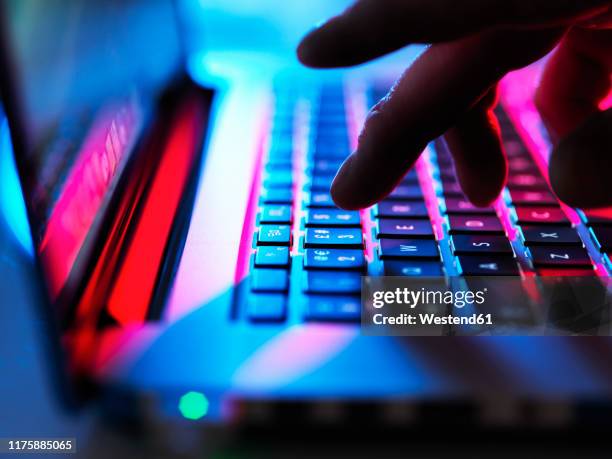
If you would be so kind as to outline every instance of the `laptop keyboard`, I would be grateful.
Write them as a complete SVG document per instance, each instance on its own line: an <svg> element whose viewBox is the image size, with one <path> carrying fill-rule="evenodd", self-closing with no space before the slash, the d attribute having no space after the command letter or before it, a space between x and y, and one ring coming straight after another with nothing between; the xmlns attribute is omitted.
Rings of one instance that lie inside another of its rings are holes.
<svg viewBox="0 0 612 459"><path fill-rule="evenodd" d="M466 200L456 179L450 154L443 140L437 140L430 145L417 164L386 199L369 209L361 211L345 211L334 206L329 191L335 172L354 147L355 129L362 122L355 117L354 103L341 83L328 84L303 92L278 90L267 149L262 157L261 176L257 184L259 210L255 224L249 275L238 296L233 316L255 323L356 322L360 320L360 290L362 275L417 276L457 276L610 275L612 244L612 218L604 214L587 213L565 208L557 201L538 165L529 152L503 109L497 109L509 163L508 185L495 205L487 208L476 208ZM384 90L373 88L368 91L369 106L384 96Z"/></svg>

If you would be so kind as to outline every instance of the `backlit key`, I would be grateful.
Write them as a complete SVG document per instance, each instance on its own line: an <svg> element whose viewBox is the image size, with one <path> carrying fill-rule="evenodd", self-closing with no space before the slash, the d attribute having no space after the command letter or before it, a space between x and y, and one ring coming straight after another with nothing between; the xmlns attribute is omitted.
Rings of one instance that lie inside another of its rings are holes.
<svg viewBox="0 0 612 459"><path fill-rule="evenodd" d="M349 227L353 226L357 227L360 226L360 214L356 211L347 211L335 209L310 209L307 214L305 223L307 227L327 226L330 227Z"/></svg>
<svg viewBox="0 0 612 459"><path fill-rule="evenodd" d="M361 287L361 275L359 272L345 271L304 271L304 280L303 289L306 293L323 294L359 294Z"/></svg>
<svg viewBox="0 0 612 459"><path fill-rule="evenodd" d="M508 179L508 186L515 189L541 189L545 190L548 189L548 185L546 181L539 174L525 173L521 173L517 174L511 174Z"/></svg>
<svg viewBox="0 0 612 459"><path fill-rule="evenodd" d="M305 249L304 264L305 269L335 269L360 270L365 267L365 258L362 250L328 249Z"/></svg>
<svg viewBox="0 0 612 459"><path fill-rule="evenodd" d="M531 206L550 206L559 207L558 202L555 196L549 191L524 190L512 189L509 192L511 200L514 205Z"/></svg>
<svg viewBox="0 0 612 459"><path fill-rule="evenodd" d="M508 240L505 236L487 235L482 235L453 235L451 238L451 244L454 254L473 254L484 253L493 255L494 254L500 254L513 256L513 250Z"/></svg>
<svg viewBox="0 0 612 459"><path fill-rule="evenodd" d="M378 220L378 227L377 238L409 238L413 237L418 238L434 238L433 228L431 222L423 219L417 220L383 219Z"/></svg>
<svg viewBox="0 0 612 459"><path fill-rule="evenodd" d="M329 247L352 248L361 248L363 245L362 230L357 228L307 228L305 234L305 248L318 247Z"/></svg>
<svg viewBox="0 0 612 459"><path fill-rule="evenodd" d="M426 206L424 202L414 201L390 201L384 200L377 204L375 208L375 216L379 218L427 218L428 214Z"/></svg>
<svg viewBox="0 0 612 459"><path fill-rule="evenodd" d="M485 215L495 215L495 209L491 206L483 208L477 207L470 203L468 200L459 198L446 198L445 203L446 213L456 215L472 215L476 214Z"/></svg>
<svg viewBox="0 0 612 459"><path fill-rule="evenodd" d="M423 196L421 189L418 185L400 185L394 189L392 193L385 199L390 200L413 200L417 199L422 200Z"/></svg>
<svg viewBox="0 0 612 459"><path fill-rule="evenodd" d="M564 246L554 247L549 247L539 246L537 247L532 247L529 249L531 257L535 266L571 267L576 266L591 266L592 263L585 249L578 247L568 247Z"/></svg>
<svg viewBox="0 0 612 459"><path fill-rule="evenodd" d="M314 322L359 322L361 318L361 305L360 298L355 296L332 296L312 295L307 300L304 320Z"/></svg>
<svg viewBox="0 0 612 459"><path fill-rule="evenodd" d="M283 223L288 224L292 222L291 213L291 207L287 205L266 205L262 210L260 218L260 223Z"/></svg>
<svg viewBox="0 0 612 459"><path fill-rule="evenodd" d="M520 225L546 225L567 226L571 226L571 223L565 214L560 208L552 207L525 207L517 206L515 209L517 217L517 223Z"/></svg>
<svg viewBox="0 0 612 459"><path fill-rule="evenodd" d="M421 277L436 277L444 275L442 264L436 261L407 261L385 260L383 264L384 268L384 272L386 276L398 276Z"/></svg>
<svg viewBox="0 0 612 459"><path fill-rule="evenodd" d="M330 193L327 191L311 191L308 196L307 202L309 208L336 208L335 204L332 199Z"/></svg>
<svg viewBox="0 0 612 459"><path fill-rule="evenodd" d="M257 244L260 245L276 245L287 246L290 244L291 236L290 225L261 225L258 233Z"/></svg>
<svg viewBox="0 0 612 459"><path fill-rule="evenodd" d="M288 288L288 270L283 269L254 268L250 274L251 282L251 290L259 292L285 292Z"/></svg>
<svg viewBox="0 0 612 459"><path fill-rule="evenodd" d="M279 322L284 320L286 316L286 303L287 299L284 294L274 293L258 293L249 295L247 310L248 319L254 322Z"/></svg>
<svg viewBox="0 0 612 459"><path fill-rule="evenodd" d="M515 259L511 257L504 257L485 255L461 255L457 257L457 266L460 272L464 276L518 276L520 273Z"/></svg>
<svg viewBox="0 0 612 459"><path fill-rule="evenodd" d="M504 229L500 221L497 216L479 215L461 216L463 215L450 215L448 218L450 234L474 233L493 234L504 234Z"/></svg>
<svg viewBox="0 0 612 459"><path fill-rule="evenodd" d="M520 229L525 246L550 245L573 245L582 246L582 242L576 231L572 228L551 226L531 226Z"/></svg>
<svg viewBox="0 0 612 459"><path fill-rule="evenodd" d="M437 244L434 240L412 239L381 239L380 241L379 254L381 259L404 258L424 258L439 259L440 257Z"/></svg>
<svg viewBox="0 0 612 459"><path fill-rule="evenodd" d="M255 266L274 267L284 267L289 265L289 247L267 247L258 247L256 251L255 260Z"/></svg>

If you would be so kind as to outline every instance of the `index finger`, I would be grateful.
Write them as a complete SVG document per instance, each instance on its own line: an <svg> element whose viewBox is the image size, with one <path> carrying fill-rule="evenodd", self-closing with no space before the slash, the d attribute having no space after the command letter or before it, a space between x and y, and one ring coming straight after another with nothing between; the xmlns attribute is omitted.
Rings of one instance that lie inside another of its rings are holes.
<svg viewBox="0 0 612 459"><path fill-rule="evenodd" d="M473 34L490 28L504 26L535 27L548 27L591 18L606 10L612 2L607 0L397 0L360 0L343 13L331 19L311 32L303 39L298 48L298 56L304 64L314 67L338 67L358 64L400 48L410 43L429 43L447 41Z"/></svg>
<svg viewBox="0 0 612 459"><path fill-rule="evenodd" d="M556 29L547 31L499 32L489 32L455 42L433 45L406 71L388 97L371 111L360 136L358 148L344 163L333 182L332 193L334 200L341 208L354 209L367 207L388 195L414 163L428 142L443 134L485 94L506 72L525 65L547 53L564 32Z"/></svg>

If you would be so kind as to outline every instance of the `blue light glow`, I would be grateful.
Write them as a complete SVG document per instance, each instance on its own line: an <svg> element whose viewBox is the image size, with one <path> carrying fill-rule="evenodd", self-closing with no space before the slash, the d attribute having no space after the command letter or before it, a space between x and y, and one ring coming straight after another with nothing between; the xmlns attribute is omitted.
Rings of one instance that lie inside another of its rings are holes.
<svg viewBox="0 0 612 459"><path fill-rule="evenodd" d="M3 118L0 122L0 213L5 221L8 228L22 248L32 257L34 252L27 216L26 209L18 176L14 160L11 140L7 120Z"/></svg>

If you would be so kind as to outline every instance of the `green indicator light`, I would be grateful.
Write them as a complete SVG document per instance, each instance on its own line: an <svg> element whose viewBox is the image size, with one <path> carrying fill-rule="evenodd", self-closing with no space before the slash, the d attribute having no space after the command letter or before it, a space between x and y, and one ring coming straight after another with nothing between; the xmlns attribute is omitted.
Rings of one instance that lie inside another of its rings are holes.
<svg viewBox="0 0 612 459"><path fill-rule="evenodd" d="M209 402L205 395L199 392L191 391L181 396L179 403L179 410L184 418L196 420L206 416L209 408Z"/></svg>

